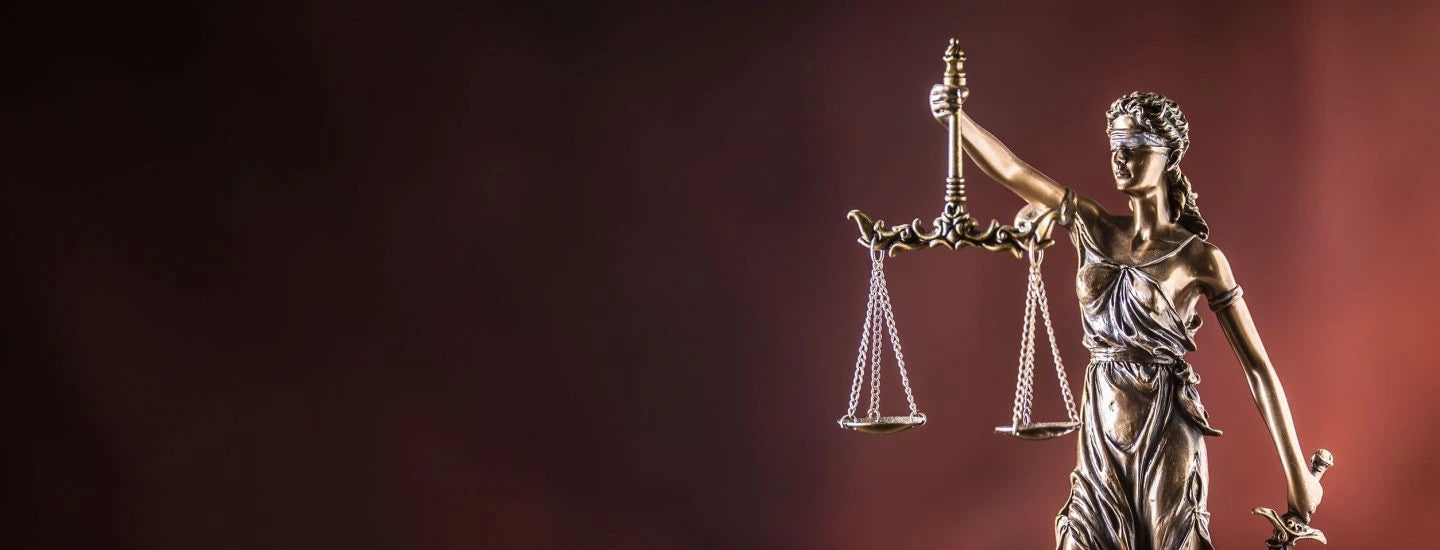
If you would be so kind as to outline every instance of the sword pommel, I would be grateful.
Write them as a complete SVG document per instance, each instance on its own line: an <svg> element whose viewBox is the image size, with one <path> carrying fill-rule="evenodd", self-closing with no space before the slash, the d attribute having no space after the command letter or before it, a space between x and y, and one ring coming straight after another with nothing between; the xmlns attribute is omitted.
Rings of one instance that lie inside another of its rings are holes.
<svg viewBox="0 0 1440 550"><path fill-rule="evenodd" d="M1324 474L1324 472L1334 465L1334 458L1332 453L1325 449L1319 449L1312 454L1311 461L1311 471L1316 475L1317 479Z"/></svg>

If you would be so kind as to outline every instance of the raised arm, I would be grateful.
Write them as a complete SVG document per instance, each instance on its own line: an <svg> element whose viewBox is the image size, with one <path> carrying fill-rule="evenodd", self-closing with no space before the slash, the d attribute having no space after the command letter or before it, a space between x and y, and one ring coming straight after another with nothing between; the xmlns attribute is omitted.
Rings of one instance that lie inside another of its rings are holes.
<svg viewBox="0 0 1440 550"><path fill-rule="evenodd" d="M1238 288L1227 260L1218 248L1207 246L1207 265L1201 266L1199 275L1207 297L1216 309L1216 316L1245 373L1255 403L1270 433L1286 476L1290 510L1307 522L1324 496L1317 474L1312 472L1301 451L1285 392L1264 347L1244 299L1238 296Z"/></svg>
<svg viewBox="0 0 1440 550"><path fill-rule="evenodd" d="M965 152L987 176L1006 187L1030 203L1058 210L1065 193L1065 188L1012 153L1006 146L960 110ZM958 104L958 90L954 87L941 84L932 88L930 99L931 110L936 119L944 123ZM1082 197L1079 203L1079 208L1101 213L1097 204Z"/></svg>

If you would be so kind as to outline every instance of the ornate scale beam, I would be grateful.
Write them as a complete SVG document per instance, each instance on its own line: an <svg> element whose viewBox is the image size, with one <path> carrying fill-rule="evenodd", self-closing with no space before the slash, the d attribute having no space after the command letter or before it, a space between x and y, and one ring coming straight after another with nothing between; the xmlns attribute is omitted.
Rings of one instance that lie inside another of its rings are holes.
<svg viewBox="0 0 1440 550"><path fill-rule="evenodd" d="M1058 217L1051 211L1035 219L1017 219L1014 225L1003 225L993 220L983 227L968 212L962 168L963 140L960 106L968 95L964 65L965 57L956 39L951 39L943 58L946 67L943 76L943 84L959 88L958 100L946 120L948 137L947 170L943 211L933 222L933 229L927 229L918 218L909 224L887 227L884 221L874 219L860 210L852 210L846 216L857 224L860 232L859 243L873 250L883 251L892 256L899 252L939 247L957 250L967 247L977 247L993 251L1009 251L1019 259L1030 246L1043 249L1054 243L1049 236Z"/></svg>

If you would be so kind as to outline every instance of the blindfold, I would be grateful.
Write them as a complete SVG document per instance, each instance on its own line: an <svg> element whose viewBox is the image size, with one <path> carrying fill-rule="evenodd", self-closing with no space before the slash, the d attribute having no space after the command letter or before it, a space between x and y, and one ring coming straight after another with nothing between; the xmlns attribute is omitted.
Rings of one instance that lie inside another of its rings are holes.
<svg viewBox="0 0 1440 550"><path fill-rule="evenodd" d="M1157 149L1167 149L1171 148L1165 140L1155 134L1128 130L1110 130L1109 135L1110 145L1112 149L1122 148L1129 149L1142 148Z"/></svg>

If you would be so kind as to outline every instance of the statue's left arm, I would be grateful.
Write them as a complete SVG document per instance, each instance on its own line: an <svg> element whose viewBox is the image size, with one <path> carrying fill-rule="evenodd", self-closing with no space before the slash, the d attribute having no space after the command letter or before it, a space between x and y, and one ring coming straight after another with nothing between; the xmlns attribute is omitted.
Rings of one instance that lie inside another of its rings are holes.
<svg viewBox="0 0 1440 550"><path fill-rule="evenodd" d="M1317 474L1303 457L1285 392L1266 350L1226 258L1219 249L1207 243L1204 261L1197 268L1197 275L1227 339L1244 371L1256 405L1270 433L1286 475L1290 510L1307 522L1324 496Z"/></svg>

